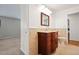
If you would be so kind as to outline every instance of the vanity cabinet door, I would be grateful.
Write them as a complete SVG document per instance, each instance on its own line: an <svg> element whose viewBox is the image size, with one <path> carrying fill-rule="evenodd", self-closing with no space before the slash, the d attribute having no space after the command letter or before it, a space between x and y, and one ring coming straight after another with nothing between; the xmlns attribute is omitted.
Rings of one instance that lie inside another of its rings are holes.
<svg viewBox="0 0 79 59"><path fill-rule="evenodd" d="M38 32L38 53L41 54L45 55L52 54L56 49L58 44L57 40L58 42L58 40L57 36L58 38L58 33L56 32L51 32L47 33L43 32Z"/></svg>
<svg viewBox="0 0 79 59"><path fill-rule="evenodd" d="M52 53L51 50L51 33L48 33L47 36L47 40L46 45L47 43L46 50L47 48L46 52L47 50L47 54L51 54Z"/></svg>
<svg viewBox="0 0 79 59"><path fill-rule="evenodd" d="M52 52L54 52L58 46L58 32L52 32L51 37L52 37L51 42L51 48Z"/></svg>
<svg viewBox="0 0 79 59"><path fill-rule="evenodd" d="M46 55L51 53L51 33L44 33L38 32L38 52L39 54L43 54Z"/></svg>

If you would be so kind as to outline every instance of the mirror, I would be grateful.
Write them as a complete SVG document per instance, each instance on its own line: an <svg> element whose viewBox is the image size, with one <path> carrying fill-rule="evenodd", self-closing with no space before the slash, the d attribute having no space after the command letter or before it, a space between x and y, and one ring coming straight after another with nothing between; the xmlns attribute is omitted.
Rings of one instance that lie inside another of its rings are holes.
<svg viewBox="0 0 79 59"><path fill-rule="evenodd" d="M49 26L49 16L43 13L41 13L41 26Z"/></svg>

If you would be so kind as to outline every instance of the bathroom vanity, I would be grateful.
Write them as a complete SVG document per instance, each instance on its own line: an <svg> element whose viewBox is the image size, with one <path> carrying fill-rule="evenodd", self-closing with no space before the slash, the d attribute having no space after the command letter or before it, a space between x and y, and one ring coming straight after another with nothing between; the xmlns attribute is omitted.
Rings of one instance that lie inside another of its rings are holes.
<svg viewBox="0 0 79 59"><path fill-rule="evenodd" d="M56 49L58 46L58 32L38 32L38 54L48 55L54 53Z"/></svg>

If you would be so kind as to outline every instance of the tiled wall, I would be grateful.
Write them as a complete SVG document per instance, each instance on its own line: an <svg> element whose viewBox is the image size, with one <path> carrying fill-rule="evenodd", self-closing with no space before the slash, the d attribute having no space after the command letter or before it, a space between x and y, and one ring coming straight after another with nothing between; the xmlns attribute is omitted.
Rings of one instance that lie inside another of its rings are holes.
<svg viewBox="0 0 79 59"><path fill-rule="evenodd" d="M37 32L44 31L58 31L58 36L61 37L67 37L67 33L66 29L60 29L62 28L55 29L47 28L49 29L41 28L43 29L37 28L30 28L29 31L30 29L29 38L30 39L29 42L30 51L29 54L32 55L37 55L38 53L38 39Z"/></svg>

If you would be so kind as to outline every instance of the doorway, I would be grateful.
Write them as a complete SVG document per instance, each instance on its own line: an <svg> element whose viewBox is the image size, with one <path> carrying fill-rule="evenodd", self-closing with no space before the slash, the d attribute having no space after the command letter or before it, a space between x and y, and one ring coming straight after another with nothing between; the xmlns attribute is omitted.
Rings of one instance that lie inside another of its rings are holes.
<svg viewBox="0 0 79 59"><path fill-rule="evenodd" d="M79 25L78 27L79 23L79 12L73 14L69 14L68 17L68 43L73 44L79 46Z"/></svg>

